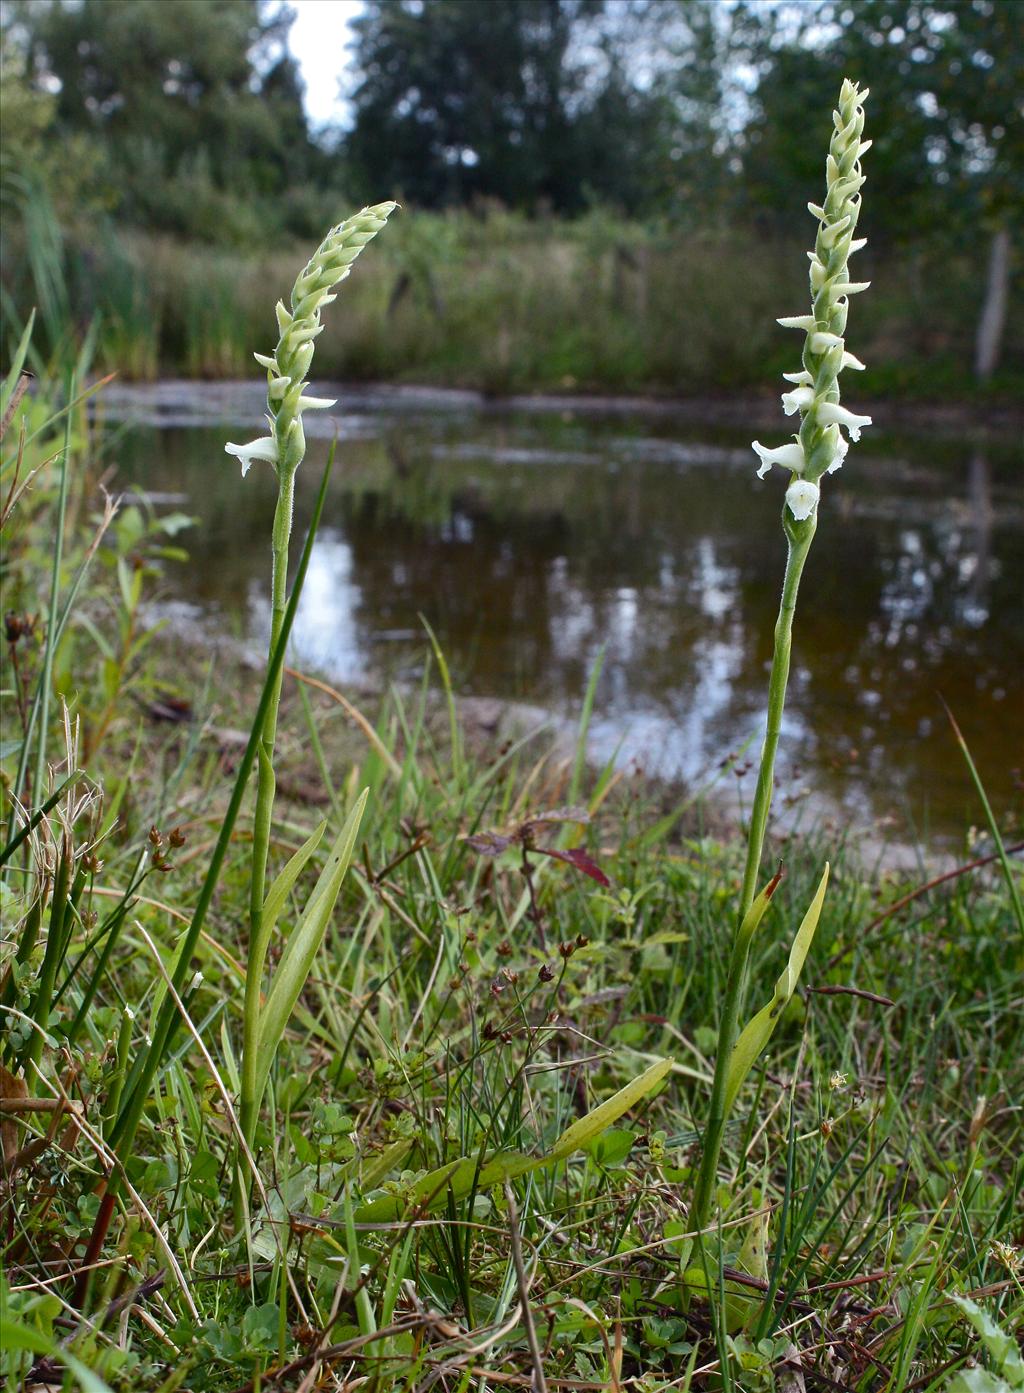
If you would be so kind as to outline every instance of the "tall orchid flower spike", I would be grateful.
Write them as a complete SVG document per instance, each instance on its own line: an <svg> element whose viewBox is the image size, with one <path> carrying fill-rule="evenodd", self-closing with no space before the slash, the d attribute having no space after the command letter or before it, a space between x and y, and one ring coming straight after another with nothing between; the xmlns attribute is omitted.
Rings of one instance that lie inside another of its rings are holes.
<svg viewBox="0 0 1024 1393"><path fill-rule="evenodd" d="M273 463L282 479L293 474L304 454L305 442L301 419L304 410L331 408L333 399L305 395L306 379L312 360L316 339L322 331L320 311L337 297L330 291L350 274L352 264L365 246L381 229L397 205L392 201L366 208L331 229L294 283L288 308L280 301L277 307L279 338L273 354L255 353L255 358L267 371L269 420L272 436L269 445L266 436L241 447L229 442L225 451L242 460L243 477L255 458Z"/></svg>
<svg viewBox="0 0 1024 1393"><path fill-rule="evenodd" d="M781 396L786 415L800 414L799 436L773 449L756 440L751 445L759 459L758 476L764 478L775 464L790 472L782 514L788 556L777 623L768 692L767 715L756 788L751 809L744 875L720 1021L714 1076L699 1170L687 1227L702 1235L708 1228L718 1184L718 1166L725 1126L742 1082L767 1044L783 1006L790 999L816 928L828 878L828 866L796 936L787 969L779 979L772 1001L740 1031L751 941L781 875L782 871L756 896L774 785L774 765L781 734L792 647L792 628L801 577L816 529L823 476L841 468L849 447L844 430L853 441L872 420L840 405L839 375L844 368L863 369L863 365L845 346L850 296L868 287L849 278L848 259L864 242L853 238L861 207L861 157L869 146L863 139L865 93L849 80L843 82L826 162L826 194L823 204L808 205L819 226L809 265L811 313L778 319L781 326L804 333L801 368L784 376L793 388ZM705 1282L706 1265L697 1274Z"/></svg>
<svg viewBox="0 0 1024 1393"><path fill-rule="evenodd" d="M851 281L848 269L850 256L866 244L853 236L860 212L863 175L859 161L871 144L862 140L865 93L848 80L842 86L826 167L826 194L823 204L807 204L819 224L814 250L808 253L812 313L779 318L780 326L800 330L805 336L801 371L783 374L795 387L781 396L786 415L801 414L799 457L786 445L772 452L756 441L752 445L761 460L757 475L764 477L770 462L788 467L808 485L817 485L821 477L840 468L849 446L837 428L847 431L850 440L859 441L861 429L872 423L870 416L854 412L840 405L839 375L844 369L863 370L865 365L844 346L850 296L868 289L869 282ZM806 523L817 508L806 489L787 492L787 512L794 521Z"/></svg>
<svg viewBox="0 0 1024 1393"><path fill-rule="evenodd" d="M321 310L335 300L334 288L349 276L354 260L384 226L397 204L388 201L365 209L332 228L295 281L288 306L279 300L276 311L279 339L272 354L255 353L256 360L266 371L269 434L244 445L226 444L226 452L240 459L244 476L254 460L270 461L278 476L278 496L273 525L270 655L276 651L285 621L289 545L292 522L295 474L305 454L303 412L332 408L334 400L310 395L305 390L318 336L322 333ZM275 789L273 762L282 679L280 671L268 705L260 738L250 884L250 933L246 975L241 1081L240 1124L244 1144L251 1147L265 1080L259 1070L262 981L272 927L265 917L265 888ZM236 1210L243 1215L245 1206L240 1179L236 1193Z"/></svg>

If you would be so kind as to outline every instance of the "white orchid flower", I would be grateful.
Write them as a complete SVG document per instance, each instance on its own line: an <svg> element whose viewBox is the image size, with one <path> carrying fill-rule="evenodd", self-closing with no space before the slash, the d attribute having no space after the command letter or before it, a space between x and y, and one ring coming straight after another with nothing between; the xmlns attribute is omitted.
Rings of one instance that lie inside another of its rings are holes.
<svg viewBox="0 0 1024 1393"><path fill-rule="evenodd" d="M242 478L245 477L254 460L265 460L276 465L278 458L278 451L276 441L271 437L261 437L245 445L240 445L229 442L225 446L225 452L236 457L241 461Z"/></svg>
<svg viewBox="0 0 1024 1393"><path fill-rule="evenodd" d="M840 366L840 371L849 368L858 371L864 371L867 367L862 361L853 354L844 350Z"/></svg>
<svg viewBox="0 0 1024 1393"><path fill-rule="evenodd" d="M781 399L786 416L794 415L798 410L806 411L813 403L815 399L815 393L813 387L808 385L801 385L792 391L783 393Z"/></svg>
<svg viewBox="0 0 1024 1393"><path fill-rule="evenodd" d="M763 479L770 470L772 465L776 464L795 473L801 473L807 465L802 446L796 441L774 448L765 447L757 440L752 442L752 447L762 461L757 471L758 477Z"/></svg>
<svg viewBox="0 0 1024 1393"><path fill-rule="evenodd" d="M803 521L810 517L816 510L820 494L818 486L806 480L798 479L791 483L786 492L786 502L794 518L798 521Z"/></svg>
<svg viewBox="0 0 1024 1393"><path fill-rule="evenodd" d="M336 399L302 395L298 399L295 409L300 413L304 410L308 409L317 410L326 410L331 408L336 405Z"/></svg>
<svg viewBox="0 0 1024 1393"><path fill-rule="evenodd" d="M817 331L810 333L809 344L811 352L818 355L823 354L832 348L842 348L844 344L843 338L835 333L823 331Z"/></svg>
<svg viewBox="0 0 1024 1393"><path fill-rule="evenodd" d="M783 327L801 329L808 333L814 331L816 324L816 320L813 314L806 315L779 317L776 322Z"/></svg>
<svg viewBox="0 0 1024 1393"><path fill-rule="evenodd" d="M814 379L811 373L805 370L798 371L800 372L787 373L783 373L783 378L788 381L798 386L811 385Z"/></svg>
<svg viewBox="0 0 1024 1393"><path fill-rule="evenodd" d="M825 402L817 407L817 420L822 424L828 425L833 424L845 427L848 431L851 440L858 441L862 427L873 424L872 417L868 415L859 415L838 404Z"/></svg>
<svg viewBox="0 0 1024 1393"><path fill-rule="evenodd" d="M824 435L824 443L830 455L830 461L824 469L824 473L832 474L841 468L849 450L849 443L842 435L838 426L833 425L826 428Z"/></svg>

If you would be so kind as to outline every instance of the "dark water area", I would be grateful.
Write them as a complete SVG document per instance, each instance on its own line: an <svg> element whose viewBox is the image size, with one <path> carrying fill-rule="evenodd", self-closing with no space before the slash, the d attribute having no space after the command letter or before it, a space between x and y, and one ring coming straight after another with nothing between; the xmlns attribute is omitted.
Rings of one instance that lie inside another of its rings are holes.
<svg viewBox="0 0 1024 1393"><path fill-rule="evenodd" d="M784 555L779 519L786 477L757 480L750 437L781 444L788 434L781 413L775 431L699 424L668 411L489 405L461 394L345 392L337 409L339 459L295 628L293 661L340 684L417 679L427 658L421 613L439 636L460 692L539 704L564 717L578 713L592 664L606 650L592 730L595 754L694 783L749 739L756 755ZM999 812L1019 809L1024 746L1024 453L1018 438L906 435L874 428L851 451L844 469L825 481L818 531L800 596L779 778L783 798L814 790L810 806L866 831L955 850L983 816L950 732L940 697L955 711ZM260 434L260 386L166 384L157 388L119 388L103 409L124 423L114 433L118 488L151 492L199 520L183 537L192 561L167 571L166 596L176 610L260 645L268 630L269 535L276 488L270 466L256 464L244 483L222 445ZM296 525L307 520L327 443L317 438L301 471Z"/></svg>

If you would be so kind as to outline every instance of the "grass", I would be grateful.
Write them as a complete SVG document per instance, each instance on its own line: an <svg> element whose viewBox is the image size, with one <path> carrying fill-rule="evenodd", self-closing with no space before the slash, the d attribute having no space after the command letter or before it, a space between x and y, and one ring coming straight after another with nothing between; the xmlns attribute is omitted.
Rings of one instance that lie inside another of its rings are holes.
<svg viewBox="0 0 1024 1393"><path fill-rule="evenodd" d="M714 394L741 389L763 391L769 378L793 367L773 326L776 313L804 302L803 245L743 227L698 231L628 223L599 211L577 221L533 221L504 212L435 214L406 210L346 292L345 311L330 317L316 353L319 379L425 382L501 393L536 390ZM50 270L37 240L33 260L23 250L24 233L14 224L5 233L4 286L13 304L41 303L38 280L62 284L75 322L86 323L99 313L98 361L107 369L138 380L164 375L212 378L249 377L254 345L268 351L267 304L287 289L308 248L260 248L247 255L122 229L68 231L52 252L63 264ZM858 341L871 368L872 395L925 399L977 396L971 375L973 335L984 267L968 250L867 249L861 271L874 285L859 311ZM984 399L1014 402L1024 364L1023 318L1010 304L1003 366Z"/></svg>
<svg viewBox="0 0 1024 1393"><path fill-rule="evenodd" d="M226 451L277 468L270 655L259 679L163 646L146 603L164 568L188 560L173 540L189 520L108 499L93 517L105 449L75 392L103 338L90 333L70 370L21 395L33 324L21 335L0 399L8 610L3 677L11 717L1 756L8 832L0 857L5 933L0 962L4 1378L95 1389L431 1388L790 1389L1014 1389L1024 1377L1011 1345L1024 1311L1018 1224L1024 1130L1018 1116L1021 953L1014 841L994 821L981 770L952 726L996 850L925 884L880 887L851 847L806 828L783 842L769 817L798 577L814 531L815 480L838 455L837 426L871 423L836 406L847 307L846 259L859 205L862 112L854 83L840 96L811 278L804 385L791 399L804 415L783 524L790 547L769 686L767 731L745 856L706 835L699 801L656 807L648 789L584 759L598 672L586 689L575 754L559 758L532 736L490 750L464 729L443 651L432 630L420 689L383 692L368 713L284 660L333 463L333 446L289 592L293 476L305 453L301 411L331 404L302 394L329 294L395 205L379 205L334 228L276 309L280 338L267 367L270 436ZM588 334L555 293L578 277L584 240L573 259L554 241L529 271L497 243L498 361L508 370L508 325L536 343L539 285L554 326ZM702 279L719 382L756 338L741 286ZM446 262L443 236L426 260L413 231L397 246L401 274L386 307L400 344L400 306L419 289L438 323L447 315L433 267ZM232 351L219 310L236 298L230 287L184 307L188 340ZM654 262L613 245L613 266L637 272L639 335ZM351 316L374 354L373 324L355 299ZM747 996L772 994L741 1031ZM779 870L756 894L766 849ZM571 361L593 361L573 338Z"/></svg>
<svg viewBox="0 0 1024 1393"><path fill-rule="evenodd" d="M882 918L916 884L865 868L854 847L769 840L787 868L752 952L752 981L773 982L828 855L834 870L812 954L767 1055L751 1073L725 1136L721 1165L722 1244L704 1289L682 1280L687 1205L695 1177L741 865L736 849L702 834L699 809L673 829L667 793L553 757L537 737L495 751L462 727L456 700L390 690L357 720L329 694L287 678L280 725L272 873L299 850L327 815L333 841L364 787L371 790L354 863L275 1060L253 1147L256 1178L247 1222L234 1226L229 1196L236 1146L252 806L243 800L186 970L175 973L174 950L196 907L242 755L230 732L249 723L262 680L227 657L180 653L169 635L118 662L126 622L178 556L157 516L126 510L104 529L51 662L55 688L44 749L55 791L74 770L73 719L92 732L86 766L7 860L4 894L4 1375L88 1387L88 1370L112 1389L373 1388L774 1388L935 1389L990 1355L955 1296L970 1296L1011 1333L1024 1321L1020 1265L1022 947L998 861L946 881ZM12 514L5 536L5 602L19 616L49 604L54 509L68 480L60 594L68 595L100 527L102 447L74 412L67 455L62 420L40 431L21 467L44 466ZM108 1231L84 1290L81 1271L126 1085L175 979L182 1020L145 1096ZM553 857L481 856L466 836L509 829L573 798L591 820L549 844L585 852L612 882L606 887ZM4 645L4 762L8 803L19 755L15 690L35 691L48 656L43 624ZM603 1129L567 1149L558 1139L665 1057L671 1071ZM326 837L289 893L282 920L293 923L324 862Z"/></svg>

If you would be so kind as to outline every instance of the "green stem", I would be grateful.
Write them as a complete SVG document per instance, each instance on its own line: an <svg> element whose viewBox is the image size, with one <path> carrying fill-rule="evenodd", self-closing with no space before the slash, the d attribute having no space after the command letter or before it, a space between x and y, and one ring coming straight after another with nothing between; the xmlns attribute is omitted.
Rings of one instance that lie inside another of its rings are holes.
<svg viewBox="0 0 1024 1393"><path fill-rule="evenodd" d="M782 595L774 636L774 650L769 684L767 722L751 818L739 914L727 974L726 994L721 1017L709 1116L703 1142L701 1165L690 1213L690 1228L704 1229L710 1213L726 1119L724 1103L729 1060L738 1034L752 931L744 934L741 927L755 896L773 791L775 758L780 736L791 659L792 629L800 580L816 527L815 515L804 522L795 522L784 507L783 526L789 545Z"/></svg>
<svg viewBox="0 0 1024 1393"><path fill-rule="evenodd" d="M254 823L249 915L250 939L246 971L240 1109L239 1119L243 1137L250 1146L254 1135L259 1103L257 1096L257 1047L262 979L268 945L262 922L265 887L276 785L273 761L283 680L283 668L279 668L274 682L257 752L258 780ZM287 573L294 498L294 468L280 473L278 496L273 525L272 608L269 653L275 652L282 631L287 603Z"/></svg>

